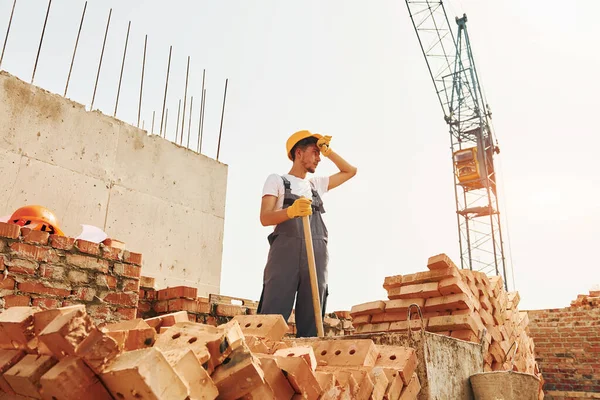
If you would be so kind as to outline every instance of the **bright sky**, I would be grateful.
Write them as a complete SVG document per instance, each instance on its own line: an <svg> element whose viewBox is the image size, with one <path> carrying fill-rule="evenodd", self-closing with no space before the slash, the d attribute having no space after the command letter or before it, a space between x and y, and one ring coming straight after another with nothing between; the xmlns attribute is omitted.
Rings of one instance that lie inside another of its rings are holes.
<svg viewBox="0 0 600 400"><path fill-rule="evenodd" d="M183 97L187 56L192 56L188 95L194 95L192 143L196 143L197 116L201 91L202 69L206 69L207 101L203 153L215 158L225 78L229 79L220 161L229 165L221 294L259 299L268 247L266 238L271 229L259 225L260 196L264 181L270 172L285 173L291 168L284 149L288 135L303 128L333 136L331 147L359 169L357 177L324 197L330 240L329 291L328 310L349 309L357 303L387 298L382 285L385 276L425 271L427 257L444 252L458 263L458 244L448 132L404 1L383 0L369 2L352 0L285 2L275 0L214 2L176 1L147 1L89 0L68 97L90 106L109 7L113 9L95 107L112 116L128 20L133 20L117 117L135 125L144 35L149 35L142 119L149 130L154 109L159 126L169 45L174 45L168 101L170 137L174 136L178 99ZM597 123L600 59L598 50L600 3L595 0L556 0L506 1L446 0L450 21L467 12L469 31L480 78L494 117L494 125L501 152L496 161L499 174L506 256L514 272L516 287L521 296L520 309L559 308L600 283L600 264L594 254L600 238L600 178L594 161L600 144ZM54 93L63 93L84 0L53 2L34 83ZM18 0L2 69L30 82L47 4L40 0ZM0 0L0 40L4 39L13 0ZM333 174L336 168L326 160L318 167L317 174Z"/></svg>

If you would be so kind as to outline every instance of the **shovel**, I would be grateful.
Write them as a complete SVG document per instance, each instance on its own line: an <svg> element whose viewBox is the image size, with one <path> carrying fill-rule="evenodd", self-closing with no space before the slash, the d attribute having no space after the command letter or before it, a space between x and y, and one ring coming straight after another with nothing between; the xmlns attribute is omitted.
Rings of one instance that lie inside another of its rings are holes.
<svg viewBox="0 0 600 400"><path fill-rule="evenodd" d="M311 286L312 298L318 337L324 337L324 331L321 310L317 278L316 267L310 223L309 216L303 216L302 219L303 223L305 240L307 253L308 265Z"/></svg>

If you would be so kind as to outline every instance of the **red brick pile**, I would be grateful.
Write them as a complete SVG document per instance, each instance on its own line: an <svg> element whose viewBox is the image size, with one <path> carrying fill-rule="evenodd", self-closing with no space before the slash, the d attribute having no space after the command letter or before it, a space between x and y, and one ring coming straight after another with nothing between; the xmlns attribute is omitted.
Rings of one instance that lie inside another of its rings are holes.
<svg viewBox="0 0 600 400"><path fill-rule="evenodd" d="M489 277L480 272L458 269L446 255L441 254L428 259L428 271L411 274L386 277L383 285L388 294L388 300L371 302L354 306L351 311L354 325L359 333L391 332L423 329L463 340L479 343L483 338L489 347L485 357L485 371L511 370L533 374L540 376L534 353L534 343L529 334L527 313L518 311L519 296L517 292L505 292L501 277ZM410 307L412 320L408 320L409 306L413 304L418 307ZM419 309L423 318L419 319Z"/></svg>
<svg viewBox="0 0 600 400"><path fill-rule="evenodd" d="M180 311L186 311L191 321L216 326L226 322L239 315L253 315L257 313L258 302L248 299L212 294L207 297L199 297L196 288L185 286L170 287L158 290L155 287L155 282L153 278L142 276L140 280L139 302L137 313L137 318L148 318ZM354 333L350 315L348 311L337 311L325 315L323 322L325 336L342 336ZM295 316L293 311L288 321L287 336L295 336L296 332Z"/></svg>
<svg viewBox="0 0 600 400"><path fill-rule="evenodd" d="M35 307L13 307L0 313L0 397L59 399L134 399L138 398L179 399L322 399L380 399L405 400L416 399L421 387L415 371L418 363L415 350L407 347L375 345L372 340L311 340L301 345L282 340L289 327L280 315L240 315L217 327L188 321L188 312L179 312L143 320L139 319L109 324L99 329L82 304L53 310L41 310Z"/></svg>
<svg viewBox="0 0 600 400"><path fill-rule="evenodd" d="M124 320L135 318L138 303L139 283L142 259L141 255L117 248L62 236L49 235L47 232L35 231L12 224L0 223L0 274L0 310L16 306L38 306L45 309L50 309L77 304L85 304L89 314L96 323Z"/></svg>

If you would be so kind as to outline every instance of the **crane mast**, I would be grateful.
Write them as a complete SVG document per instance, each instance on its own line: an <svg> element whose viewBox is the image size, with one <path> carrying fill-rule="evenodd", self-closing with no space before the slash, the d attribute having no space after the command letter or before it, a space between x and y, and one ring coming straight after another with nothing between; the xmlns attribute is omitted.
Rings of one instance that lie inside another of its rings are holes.
<svg viewBox="0 0 600 400"><path fill-rule="evenodd" d="M502 276L507 291L508 283L497 194L496 177L493 158L499 151L491 127L491 113L483 94L476 69L467 28L467 18L465 14L460 18L456 17L456 37L450 24L442 1L416 0L405 0L420 45L450 134L459 243L461 268L484 272L488 275Z"/></svg>

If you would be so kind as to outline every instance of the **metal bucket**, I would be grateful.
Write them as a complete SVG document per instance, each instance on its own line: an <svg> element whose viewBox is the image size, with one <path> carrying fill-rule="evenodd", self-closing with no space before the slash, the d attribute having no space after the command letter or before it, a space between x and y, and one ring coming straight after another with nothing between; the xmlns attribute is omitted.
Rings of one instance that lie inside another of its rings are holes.
<svg viewBox="0 0 600 400"><path fill-rule="evenodd" d="M540 382L539 378L533 375L519 372L509 371L492 372L478 373L471 376L470 381L474 394L475 400L538 400Z"/></svg>

